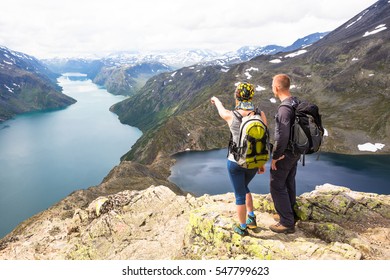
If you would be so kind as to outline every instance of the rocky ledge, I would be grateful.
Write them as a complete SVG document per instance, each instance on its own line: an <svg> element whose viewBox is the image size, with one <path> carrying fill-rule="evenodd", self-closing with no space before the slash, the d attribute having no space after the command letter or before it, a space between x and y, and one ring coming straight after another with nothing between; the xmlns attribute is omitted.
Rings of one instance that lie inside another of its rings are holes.
<svg viewBox="0 0 390 280"><path fill-rule="evenodd" d="M274 223L272 216L274 209L270 196L254 194L258 228L250 232L250 236L242 237L232 232L231 227L235 221L234 195L230 193L221 195L196 197L177 194L165 186L152 186L144 190L127 190L105 196L96 197L87 207L74 209L72 216L66 215L61 216L49 209L39 214L39 217L3 238L0 242L0 259L156 259L353 259L390 259L390 196L356 192L346 188L326 184L309 193L302 194L298 199L296 212L301 219L297 224L296 233L287 235L274 233L267 228Z"/></svg>

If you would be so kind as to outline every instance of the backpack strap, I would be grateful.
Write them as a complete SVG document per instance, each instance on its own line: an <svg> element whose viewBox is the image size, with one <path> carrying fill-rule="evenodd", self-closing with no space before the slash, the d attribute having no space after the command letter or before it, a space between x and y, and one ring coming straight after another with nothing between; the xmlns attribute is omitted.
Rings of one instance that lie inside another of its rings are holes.
<svg viewBox="0 0 390 280"><path fill-rule="evenodd" d="M230 137L228 145L227 156L228 158L229 154L229 153L233 153L234 151L234 147L233 149L234 143L233 139L233 135L230 131ZM232 111L234 116L242 122L242 120L243 116L236 110L235 110L233 111Z"/></svg>
<svg viewBox="0 0 390 280"><path fill-rule="evenodd" d="M301 101L296 97L292 97L291 100L291 102L285 102L283 101L278 107L278 108L282 106L286 106L292 108L293 108L294 112Z"/></svg>
<svg viewBox="0 0 390 280"><path fill-rule="evenodd" d="M243 117L237 110L234 110L233 113L241 122Z"/></svg>
<svg viewBox="0 0 390 280"><path fill-rule="evenodd" d="M293 127L296 117L296 109L297 105L301 102L295 97L293 97L292 96L291 101L283 101L278 107L278 109L283 106L290 108L291 108L293 113L291 117L290 124L290 133L287 149L292 151L294 154L294 148L292 143L293 141Z"/></svg>

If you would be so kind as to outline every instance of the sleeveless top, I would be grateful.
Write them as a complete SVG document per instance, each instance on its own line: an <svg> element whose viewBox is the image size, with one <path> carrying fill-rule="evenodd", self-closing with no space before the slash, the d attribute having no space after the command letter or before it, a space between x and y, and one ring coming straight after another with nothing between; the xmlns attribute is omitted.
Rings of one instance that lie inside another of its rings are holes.
<svg viewBox="0 0 390 280"><path fill-rule="evenodd" d="M232 135L232 140L236 143L238 143L239 139L239 137L241 121L233 112L233 120L231 125L229 128ZM235 162L237 161L234 158L234 156L229 149L228 154L228 160Z"/></svg>

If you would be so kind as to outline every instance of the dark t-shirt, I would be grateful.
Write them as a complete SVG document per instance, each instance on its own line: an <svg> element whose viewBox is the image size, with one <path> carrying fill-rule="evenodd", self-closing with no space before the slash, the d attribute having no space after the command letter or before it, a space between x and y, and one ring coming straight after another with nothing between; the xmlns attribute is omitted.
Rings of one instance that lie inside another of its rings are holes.
<svg viewBox="0 0 390 280"><path fill-rule="evenodd" d="M293 97L288 97L290 98L285 99L278 108L278 112L275 116L275 123L276 121L275 130L275 147L273 153L273 159L277 159L281 157L289 147L289 143L291 128L294 116L294 110L291 106L294 101L297 99ZM289 106L282 106L284 105L291 105Z"/></svg>

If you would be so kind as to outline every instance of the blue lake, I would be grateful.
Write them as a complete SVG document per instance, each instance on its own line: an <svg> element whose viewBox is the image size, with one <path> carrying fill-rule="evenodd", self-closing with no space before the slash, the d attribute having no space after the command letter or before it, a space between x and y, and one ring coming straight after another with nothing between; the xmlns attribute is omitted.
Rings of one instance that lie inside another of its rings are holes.
<svg viewBox="0 0 390 280"><path fill-rule="evenodd" d="M59 85L63 87L63 93L76 99L78 102L60 111L41 112L25 114L0 124L0 238L9 232L22 221L49 207L68 195L75 190L82 189L99 184L112 168L119 163L121 156L126 153L141 135L141 131L136 128L121 124L116 115L109 111L110 106L126 98L112 95L105 90L95 85L91 81L74 74L62 75L58 80Z"/></svg>
<svg viewBox="0 0 390 280"><path fill-rule="evenodd" d="M314 190L317 185L321 185L327 183L344 186L356 191L369 192L381 194L390 194L390 155L345 155L326 153L321 153L317 161L317 155L307 155L305 159L305 167L298 161L298 170L296 178L297 186L297 195ZM175 155L176 163L171 169L172 173L169 180L183 189L196 195L211 194L220 194L233 191L228 176L226 164L226 160L227 149L218 150L203 152L186 152ZM267 172L264 174L257 174L249 186L251 192L256 193L265 194L269 193L269 172L270 164L268 161L267 166Z"/></svg>

